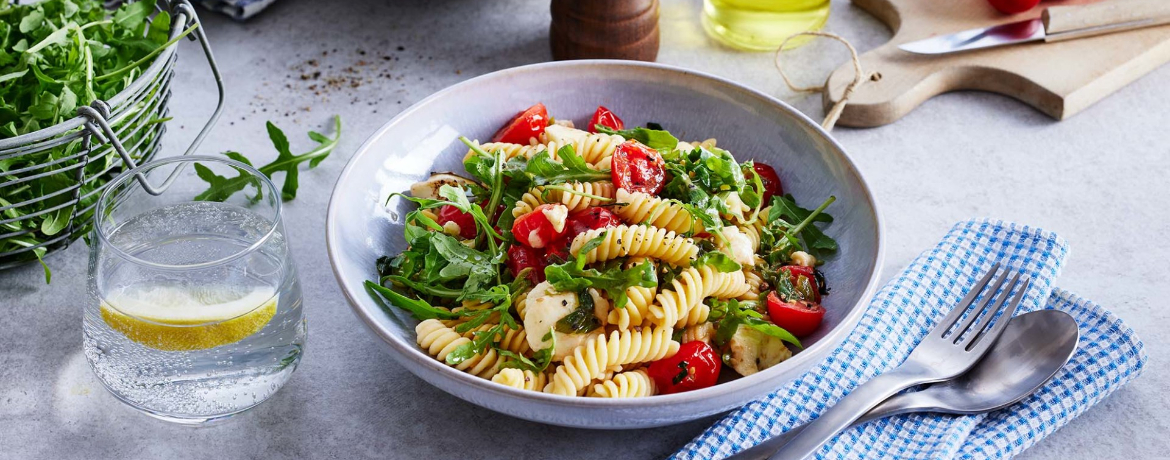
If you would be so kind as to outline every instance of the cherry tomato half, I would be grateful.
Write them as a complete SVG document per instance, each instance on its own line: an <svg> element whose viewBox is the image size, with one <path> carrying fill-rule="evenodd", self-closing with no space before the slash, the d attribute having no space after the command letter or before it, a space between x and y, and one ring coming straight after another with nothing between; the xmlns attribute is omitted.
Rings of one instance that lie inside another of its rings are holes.
<svg viewBox="0 0 1170 460"><path fill-rule="evenodd" d="M588 124L587 131L591 133L596 133L596 125L602 125L616 130L620 130L624 129L624 125L623 121L607 108L603 106L599 106L595 113Z"/></svg>
<svg viewBox="0 0 1170 460"><path fill-rule="evenodd" d="M568 261L573 258L570 251L570 246L571 240L563 238L561 238L550 245L546 248L545 255L546 264L560 264Z"/></svg>
<svg viewBox="0 0 1170 460"><path fill-rule="evenodd" d="M558 204L543 204L538 206L532 211L517 218L514 223L512 229L513 236L522 244L532 248L540 249L548 246L556 241L564 234L566 226L565 222L568 212L564 205ZM553 224L555 219L560 219L560 225Z"/></svg>
<svg viewBox="0 0 1170 460"><path fill-rule="evenodd" d="M466 213L451 205L445 205L440 207L437 216L437 222L440 226L444 226L448 222L454 222L460 229L459 236L465 239L470 239L475 238L478 230L473 217L470 213Z"/></svg>
<svg viewBox="0 0 1170 460"><path fill-rule="evenodd" d="M492 142L501 142L528 145L531 138L537 138L544 130L548 124L549 117L545 106L541 103L537 103L519 114L492 137Z"/></svg>
<svg viewBox="0 0 1170 460"><path fill-rule="evenodd" d="M509 246L507 264L513 276L517 276L522 269L529 268L533 269L529 273L529 279L535 284L542 282L545 278L544 269L545 265L544 258L539 251L522 245L514 245Z"/></svg>
<svg viewBox="0 0 1170 460"><path fill-rule="evenodd" d="M612 179L615 185L632 192L641 192L656 195L661 191L665 184L664 161L657 151L646 146L634 140L629 140L617 147L613 155L612 166Z"/></svg>
<svg viewBox="0 0 1170 460"><path fill-rule="evenodd" d="M825 312L824 308L818 304L805 301L784 302L779 297L776 292L772 290L767 297L767 309L772 322L791 333L797 337L804 337L815 331L822 322Z"/></svg>
<svg viewBox="0 0 1170 460"><path fill-rule="evenodd" d="M655 382L660 394L669 394L695 390L713 386L717 381L721 368L722 363L717 352L709 344L699 341L692 341L681 345L678 352L671 357L651 363L648 369L648 374Z"/></svg>
<svg viewBox="0 0 1170 460"><path fill-rule="evenodd" d="M753 163L754 172L760 177L764 189L762 198L765 206L769 205L773 196L779 195L783 196L783 190L781 182L774 168L766 164L760 163Z"/></svg>
<svg viewBox="0 0 1170 460"><path fill-rule="evenodd" d="M1039 4L1040 0L989 0L989 3L997 10L1005 14L1015 14L1025 12L1031 10Z"/></svg>
<svg viewBox="0 0 1170 460"><path fill-rule="evenodd" d="M790 275L793 285L799 289L802 284L801 277L806 279L811 292L807 294L812 296L811 301L815 303L819 304L821 300L819 287L816 278L814 268L798 265L783 266L779 269L786 272ZM811 300L806 298L800 300Z"/></svg>
<svg viewBox="0 0 1170 460"><path fill-rule="evenodd" d="M599 207L591 207L586 209L570 213L567 221L565 238L571 243L571 240L580 234L590 230L618 226L621 222L618 216L607 208Z"/></svg>

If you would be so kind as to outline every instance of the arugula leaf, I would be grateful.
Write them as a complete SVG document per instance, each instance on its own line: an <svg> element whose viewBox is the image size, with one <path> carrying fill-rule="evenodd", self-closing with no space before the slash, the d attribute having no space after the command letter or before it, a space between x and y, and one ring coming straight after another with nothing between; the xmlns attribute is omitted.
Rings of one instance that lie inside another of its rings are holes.
<svg viewBox="0 0 1170 460"><path fill-rule="evenodd" d="M670 133L664 130L658 130L639 127L625 130L615 130L606 126L598 124L594 126L596 131L607 134L616 134L621 136L626 139L633 139L653 149L663 151L670 151L676 149L679 140Z"/></svg>
<svg viewBox="0 0 1170 460"><path fill-rule="evenodd" d="M536 373L542 373L549 365L552 361L554 346L549 346L534 353L531 359L505 349L497 348L496 350L498 354L507 359L500 364L500 368L515 368L523 370L527 370Z"/></svg>
<svg viewBox="0 0 1170 460"><path fill-rule="evenodd" d="M140 1L131 3L125 4L115 12L113 19L114 24L122 27L131 28L139 27L154 9L153 3L145 1Z"/></svg>
<svg viewBox="0 0 1170 460"><path fill-rule="evenodd" d="M456 319L462 316L459 314L435 307L423 300L410 298L391 289L382 286L372 281L368 280L364 282L364 286L374 294L380 295L388 300L394 305L404 309L411 313L413 317L419 320L434 319Z"/></svg>
<svg viewBox="0 0 1170 460"><path fill-rule="evenodd" d="M711 319L719 323L713 341L720 346L727 343L735 333L740 325L746 326L794 345L798 347L802 347L799 340L786 330L764 319L762 314L755 309L759 307L755 301L741 301L734 299L724 301L716 299L707 299L707 303L711 306Z"/></svg>
<svg viewBox="0 0 1170 460"><path fill-rule="evenodd" d="M768 226L774 228L786 228L783 232L786 239L791 241L798 236L805 244L805 250L819 259L835 252L838 248L836 241L826 235L812 223L817 222L832 222L832 217L822 211L835 201L835 197L831 196L817 208L811 211L798 207L791 195L773 197L773 202L768 214ZM789 222L800 222L790 226Z"/></svg>
<svg viewBox="0 0 1170 460"><path fill-rule="evenodd" d="M558 184L570 182L592 182L611 178L611 171L607 169L599 170L592 169L581 157L577 155L572 145L567 145L558 150L557 154L561 161L554 161L547 150L539 152L528 161L526 171L532 176L532 182L536 185Z"/></svg>
<svg viewBox="0 0 1170 460"><path fill-rule="evenodd" d="M275 160L256 169L272 180L275 173L284 172L285 180L281 190L282 200L287 201L295 199L298 187L299 165L309 161L309 168L314 167L334 150L340 138L341 132L341 121L339 116L334 116L334 135L332 139L311 130L308 135L311 139L319 143L317 147L303 154L295 155L291 153L288 139L280 129L270 122L266 123L268 134L279 155ZM209 189L196 196L195 200L212 201L223 201L250 185L256 186L258 194L248 199L252 202L256 202L263 197L258 181L241 171L239 175L229 178L218 175L203 165L195 164L196 174L210 185ZM245 156L237 152L224 152L228 157L246 164L253 165Z"/></svg>
<svg viewBox="0 0 1170 460"><path fill-rule="evenodd" d="M724 273L740 271L742 268L740 264L723 252L719 251L711 251L701 254L691 266L699 266L710 265L719 271Z"/></svg>
<svg viewBox="0 0 1170 460"><path fill-rule="evenodd" d="M560 292L576 292L591 287L605 291L608 297L612 300L614 308L624 308L628 301L627 289L631 287L655 287L659 285L656 272L653 265L647 260L627 271L622 268L620 260L611 261L599 270L595 268L585 269L587 253L604 242L605 231L602 234L583 245L576 259L562 264L555 264L545 267L546 279L554 289Z"/></svg>

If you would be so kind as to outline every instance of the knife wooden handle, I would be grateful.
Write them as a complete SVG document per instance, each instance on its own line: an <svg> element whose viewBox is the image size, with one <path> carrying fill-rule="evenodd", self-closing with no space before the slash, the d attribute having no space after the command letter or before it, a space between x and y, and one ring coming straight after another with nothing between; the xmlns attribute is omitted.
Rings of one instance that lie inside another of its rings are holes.
<svg viewBox="0 0 1170 460"><path fill-rule="evenodd" d="M1049 7L1043 12L1042 17L1046 33L1045 41L1052 42L1091 36L1166 24L1170 24L1170 0L1105 0L1100 2L1087 5L1071 6L1057 6Z"/></svg>

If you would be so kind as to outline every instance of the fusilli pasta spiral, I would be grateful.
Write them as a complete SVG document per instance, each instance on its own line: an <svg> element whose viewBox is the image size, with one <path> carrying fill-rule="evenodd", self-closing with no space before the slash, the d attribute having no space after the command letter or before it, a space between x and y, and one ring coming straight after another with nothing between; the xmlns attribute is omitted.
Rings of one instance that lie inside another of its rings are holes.
<svg viewBox="0 0 1170 460"><path fill-rule="evenodd" d="M636 370L618 373L611 378L593 385L587 392L587 396L593 397L616 398L625 398L651 396L655 393L655 385L645 369Z"/></svg>
<svg viewBox="0 0 1170 460"><path fill-rule="evenodd" d="M625 142L625 138L619 135L611 135L600 133L590 133L582 130L560 127L562 128L546 129L538 139L540 143L547 144L572 145L577 153L583 160L599 169L609 169L613 153L619 145Z"/></svg>
<svg viewBox="0 0 1170 460"><path fill-rule="evenodd" d="M513 217L519 217L530 212L536 207L547 202L564 204L570 212L582 210L612 201L615 195L615 189L612 182L604 181L602 182L573 182L559 185L574 191L576 193L555 189L546 191L545 187L537 187L522 195L521 200L517 201L511 210ZM598 199L581 194L598 196L606 199Z"/></svg>
<svg viewBox="0 0 1170 460"><path fill-rule="evenodd" d="M688 266L697 257L698 247L688 238L681 237L666 229L657 227L620 225L616 227L595 229L584 232L575 237L570 248L571 253L575 258L584 244L604 233L605 237L601 245L587 253L586 262L591 263L610 260L620 257L649 257L658 259L675 266Z"/></svg>
<svg viewBox="0 0 1170 460"><path fill-rule="evenodd" d="M710 341L714 336L716 330L713 323L709 322L705 322L696 325L688 326L683 332L680 343L686 343L694 341L700 341L706 343L710 343Z"/></svg>
<svg viewBox="0 0 1170 460"><path fill-rule="evenodd" d="M678 351L679 343L671 340L672 328L658 328L646 327L638 331L632 330L614 331L607 337L603 335L591 339L573 351L556 370L545 390L550 393L569 396L577 395L596 378L600 378L609 367L659 360L672 355Z"/></svg>
<svg viewBox="0 0 1170 460"><path fill-rule="evenodd" d="M490 379L494 382L515 388L533 391L541 391L547 383L548 374L542 373L536 373L529 370L523 370L512 368L507 368L502 370Z"/></svg>
<svg viewBox="0 0 1170 460"><path fill-rule="evenodd" d="M701 302L707 297L718 297L725 298L739 296L748 289L742 271L724 273L705 265L700 267L692 267L680 273L671 283L672 289L663 289L656 296L656 303L650 306L650 323L661 326L686 326L701 323L707 319L710 309Z"/></svg>
<svg viewBox="0 0 1170 460"><path fill-rule="evenodd" d="M737 299L744 300L758 300L761 292L761 287L763 283L762 277L752 268L745 268L744 272L745 280L748 288L744 293L737 297Z"/></svg>
<svg viewBox="0 0 1170 460"><path fill-rule="evenodd" d="M624 189L618 189L615 194L615 202L620 204L615 207L615 212L626 221L635 224L647 224L669 230L678 234L689 233L699 233L703 231L702 224L696 221L690 213L676 203L658 198L642 192L630 192Z"/></svg>
<svg viewBox="0 0 1170 460"><path fill-rule="evenodd" d="M435 319L429 319L419 323L416 327L417 341L419 346L427 350L429 354L440 361L445 362L448 355L460 346L472 341ZM488 349L452 367L485 378L492 378L498 371L498 355L493 347Z"/></svg>

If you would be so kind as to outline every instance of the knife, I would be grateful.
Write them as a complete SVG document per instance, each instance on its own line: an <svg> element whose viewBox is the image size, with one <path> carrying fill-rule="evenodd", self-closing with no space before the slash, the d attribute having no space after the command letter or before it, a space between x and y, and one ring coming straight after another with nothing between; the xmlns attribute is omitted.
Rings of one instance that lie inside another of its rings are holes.
<svg viewBox="0 0 1170 460"><path fill-rule="evenodd" d="M1170 24L1170 0L1107 0L1088 5L1054 6L1046 8L1040 17L1032 19L938 36L899 45L900 49L911 53L932 55L943 54L1041 41L1047 43L1080 38L1161 25Z"/></svg>

